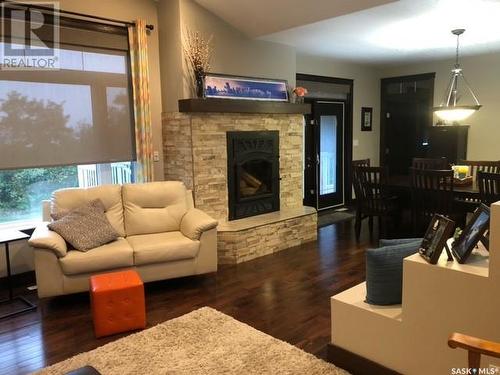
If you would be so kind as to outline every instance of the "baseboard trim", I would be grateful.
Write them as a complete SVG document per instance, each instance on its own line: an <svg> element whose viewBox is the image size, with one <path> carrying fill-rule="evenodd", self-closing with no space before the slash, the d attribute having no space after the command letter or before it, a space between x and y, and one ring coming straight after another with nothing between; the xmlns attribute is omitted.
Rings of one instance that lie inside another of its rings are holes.
<svg viewBox="0 0 500 375"><path fill-rule="evenodd" d="M327 357L328 361L345 370L355 375L401 375L397 372L387 368L379 364L333 344L328 344L327 349Z"/></svg>

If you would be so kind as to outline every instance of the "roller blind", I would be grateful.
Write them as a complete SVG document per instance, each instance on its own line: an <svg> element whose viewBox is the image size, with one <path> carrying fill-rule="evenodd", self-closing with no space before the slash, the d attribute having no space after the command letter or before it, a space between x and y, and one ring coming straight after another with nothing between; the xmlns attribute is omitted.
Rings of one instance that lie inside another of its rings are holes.
<svg viewBox="0 0 500 375"><path fill-rule="evenodd" d="M58 69L5 69L9 56L1 55L0 86L0 169L12 169L66 165L104 163L135 160L135 153L127 29L123 27L95 27L92 22L62 20L55 33L40 33L40 40L54 48L58 57ZM2 41L2 48L7 44L22 51L24 47L31 42L5 32ZM10 24L15 24L17 20L10 18ZM58 34L59 43L53 38Z"/></svg>

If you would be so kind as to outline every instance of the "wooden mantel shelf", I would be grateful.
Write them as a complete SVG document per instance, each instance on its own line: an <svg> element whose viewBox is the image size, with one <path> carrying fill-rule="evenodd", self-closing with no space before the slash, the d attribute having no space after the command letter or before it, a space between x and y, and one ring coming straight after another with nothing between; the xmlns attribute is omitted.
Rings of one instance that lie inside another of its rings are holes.
<svg viewBox="0 0 500 375"><path fill-rule="evenodd" d="M311 104L299 104L280 102L247 100L227 99L216 99L212 98L206 99L197 99L183 99L179 100L179 112L196 113L196 112L239 113L280 114L307 114L311 113Z"/></svg>

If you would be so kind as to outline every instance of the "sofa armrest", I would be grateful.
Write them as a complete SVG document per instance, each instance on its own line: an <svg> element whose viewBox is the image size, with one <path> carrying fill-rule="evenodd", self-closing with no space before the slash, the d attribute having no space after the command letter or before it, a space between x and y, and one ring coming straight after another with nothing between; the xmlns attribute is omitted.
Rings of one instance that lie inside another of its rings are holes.
<svg viewBox="0 0 500 375"><path fill-rule="evenodd" d="M193 240L199 240L203 232L207 231L214 228L218 226L218 222L202 211L198 209L194 208L187 211L187 213L183 217L180 224L180 230L183 234L185 236Z"/></svg>
<svg viewBox="0 0 500 375"><path fill-rule="evenodd" d="M36 228L28 242L32 247L39 248L48 249L54 251L57 257L64 257L67 252L67 245L65 240L57 233L51 230L47 227L47 223L44 223L36 227Z"/></svg>

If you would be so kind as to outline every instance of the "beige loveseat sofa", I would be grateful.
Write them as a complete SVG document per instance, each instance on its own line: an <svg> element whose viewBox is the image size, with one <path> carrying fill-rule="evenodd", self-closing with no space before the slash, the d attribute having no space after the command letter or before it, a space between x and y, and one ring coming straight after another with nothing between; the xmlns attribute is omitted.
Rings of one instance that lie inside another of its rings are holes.
<svg viewBox="0 0 500 375"><path fill-rule="evenodd" d="M194 208L192 195L181 182L172 182L168 181L142 184L108 185L84 189L79 188L63 189L53 192L49 209L53 213L63 210L73 209L98 198L104 203L106 217L121 237L114 242L83 252L69 249L65 241L61 236L47 228L47 222L36 228L29 242L34 249L35 267L39 298L88 291L90 275L114 270L135 268L145 282L213 272L217 271L217 222L203 212Z"/></svg>

